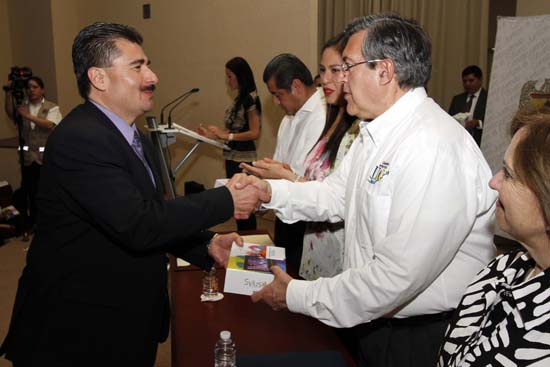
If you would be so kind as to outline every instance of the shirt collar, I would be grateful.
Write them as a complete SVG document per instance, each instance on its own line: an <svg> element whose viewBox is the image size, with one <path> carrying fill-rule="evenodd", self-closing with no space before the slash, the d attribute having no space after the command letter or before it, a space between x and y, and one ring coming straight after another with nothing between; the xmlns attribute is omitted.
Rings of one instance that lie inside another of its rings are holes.
<svg viewBox="0 0 550 367"><path fill-rule="evenodd" d="M422 87L418 87L408 91L395 102L389 109L373 120L369 122L365 121L361 121L360 126L360 132L363 139L369 138L375 145L381 145L396 127L401 124L404 118L411 114L414 109L427 98L426 90Z"/></svg>
<svg viewBox="0 0 550 367"><path fill-rule="evenodd" d="M325 100L322 98L323 94L320 88L317 88L315 93L310 96L306 102L301 107L296 114L300 113L301 112L310 112L318 108L319 102Z"/></svg>
<svg viewBox="0 0 550 367"><path fill-rule="evenodd" d="M137 131L135 124L129 125L126 121L116 114L105 107L96 102L91 99L88 100L92 103L103 112L124 137L127 142L132 145L133 140L134 136L134 132Z"/></svg>
<svg viewBox="0 0 550 367"><path fill-rule="evenodd" d="M529 330L533 327L538 325L535 320L541 317L540 312L535 310L547 303L534 302L533 300L537 298L543 299L547 297L545 294L550 286L550 270L548 269L538 274L534 277L526 281L522 281L526 273L532 269L535 263L531 256L526 252L519 257L512 265L511 267L504 272L503 276L507 278L506 283L511 284L510 288L511 294L517 304L517 309L520 314L526 329Z"/></svg>

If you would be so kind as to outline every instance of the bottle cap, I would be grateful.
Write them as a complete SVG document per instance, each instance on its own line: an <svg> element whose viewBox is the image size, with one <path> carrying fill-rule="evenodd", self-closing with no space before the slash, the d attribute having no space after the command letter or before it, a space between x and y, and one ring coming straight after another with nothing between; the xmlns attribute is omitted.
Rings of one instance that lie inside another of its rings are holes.
<svg viewBox="0 0 550 367"><path fill-rule="evenodd" d="M224 330L226 331L221 331L220 334L220 338L223 340L229 340L231 337L231 333L232 332Z"/></svg>

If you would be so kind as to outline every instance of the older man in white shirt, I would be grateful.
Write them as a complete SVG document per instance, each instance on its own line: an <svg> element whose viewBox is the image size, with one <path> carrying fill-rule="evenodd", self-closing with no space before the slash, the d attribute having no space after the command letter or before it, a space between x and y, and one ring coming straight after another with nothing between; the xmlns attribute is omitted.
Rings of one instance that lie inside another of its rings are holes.
<svg viewBox="0 0 550 367"><path fill-rule="evenodd" d="M292 183L285 181L261 181L252 177L238 177L242 185L255 184L266 207L275 209L284 220L345 221L345 255L344 272L332 278L322 278L312 282L293 279L274 266L275 281L252 296L254 301L263 300L275 309L285 308L316 318L329 325L343 328L358 325L359 359L360 366L434 366L448 320L471 279L495 255L492 240L496 194L487 185L491 175L490 168L472 137L427 95L424 88L431 74L431 46L427 36L418 24L393 14L380 14L356 19L347 29L349 39L344 52L344 80L348 112L361 118L361 133L336 171L322 182Z"/></svg>

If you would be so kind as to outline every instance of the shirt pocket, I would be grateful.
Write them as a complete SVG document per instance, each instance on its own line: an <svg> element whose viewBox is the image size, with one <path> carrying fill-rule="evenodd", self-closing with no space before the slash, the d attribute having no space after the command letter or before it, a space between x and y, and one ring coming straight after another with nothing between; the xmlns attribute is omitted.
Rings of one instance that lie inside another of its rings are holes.
<svg viewBox="0 0 550 367"><path fill-rule="evenodd" d="M370 192L366 189L363 194L364 202L366 210L361 210L359 217L361 218L362 223L361 227L366 229L369 237L369 241L361 241L362 244L370 242L373 253L368 255L372 258L376 250L376 244L383 240L387 235L387 229L388 223L392 200L390 195Z"/></svg>

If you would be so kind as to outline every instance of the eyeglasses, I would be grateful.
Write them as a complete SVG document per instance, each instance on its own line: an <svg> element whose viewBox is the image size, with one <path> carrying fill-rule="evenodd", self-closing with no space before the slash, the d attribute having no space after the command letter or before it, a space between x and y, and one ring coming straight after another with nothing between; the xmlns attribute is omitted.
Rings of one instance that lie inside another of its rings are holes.
<svg viewBox="0 0 550 367"><path fill-rule="evenodd" d="M352 64L344 62L341 66L343 72L347 72L352 68L358 65L364 64L369 63L367 64L379 62L383 61L383 59L371 59L373 60L368 60L359 62Z"/></svg>

